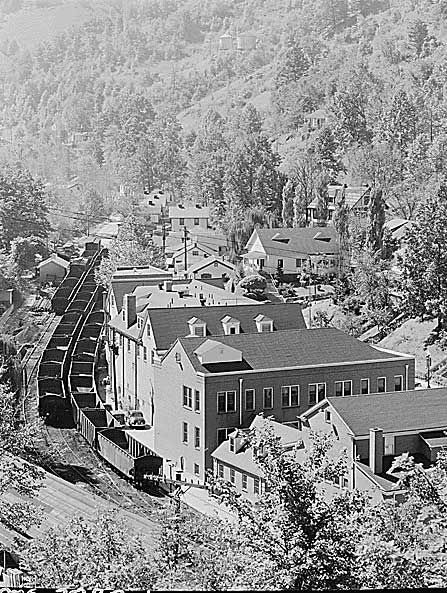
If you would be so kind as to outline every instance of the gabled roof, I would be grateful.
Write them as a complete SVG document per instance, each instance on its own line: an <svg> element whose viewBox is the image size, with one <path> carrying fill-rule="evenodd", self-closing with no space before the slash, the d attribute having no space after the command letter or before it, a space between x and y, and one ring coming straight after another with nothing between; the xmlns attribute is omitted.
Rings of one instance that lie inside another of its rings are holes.
<svg viewBox="0 0 447 593"><path fill-rule="evenodd" d="M417 432L443 428L447 428L447 388L428 389L386 393L353 397L330 397L328 401L356 437L369 435L370 428L379 427L386 433L403 432Z"/></svg>
<svg viewBox="0 0 447 593"><path fill-rule="evenodd" d="M292 258L302 255L306 255L331 254L338 253L339 249L338 235L333 227L314 227L312 228L287 228L265 229L257 229L253 232L258 236L263 247L267 255L275 255ZM250 252L245 256L250 256Z"/></svg>
<svg viewBox="0 0 447 593"><path fill-rule="evenodd" d="M190 206L178 207L180 206L170 206L169 209L169 218L209 218L209 207Z"/></svg>
<svg viewBox="0 0 447 593"><path fill-rule="evenodd" d="M152 333L157 349L166 350L174 343L177 338L187 336L189 332L188 320L195 315L201 318L206 325L206 336L224 336L222 321L225 316L231 315L231 318L240 322L240 330L241 334L258 333L255 318L259 313L267 314L274 322L273 327L275 331L289 329L305 329L306 327L300 305L295 303L267 304L258 303L254 304L216 306L208 307L163 309L159 308L149 308L148 313L152 329Z"/></svg>
<svg viewBox="0 0 447 593"><path fill-rule="evenodd" d="M227 439L217 447L212 453L212 457L227 464L257 476L262 476L262 471L253 459L253 453L251 447L245 446L241 448L238 452L231 452L229 449L229 443ZM280 441L283 446L294 444L301 438L301 432L294 428L263 417L262 415L257 415L252 422L250 426L250 430L262 431L269 428L273 431L274 436L280 437Z"/></svg>
<svg viewBox="0 0 447 593"><path fill-rule="evenodd" d="M236 267L235 265L216 256L211 256L213 257L203 259L203 260L196 263L190 266L187 271L188 274L197 272L206 267L207 267L215 262L217 262L221 265L225 267L230 271L234 271Z"/></svg>
<svg viewBox="0 0 447 593"><path fill-rule="evenodd" d="M196 249L201 250L211 256L215 256L215 251L211 248L199 242L193 243L187 243L187 248L186 250L188 254L191 251ZM184 244L177 249L177 250L172 253L172 258L176 258L184 254Z"/></svg>
<svg viewBox="0 0 447 593"><path fill-rule="evenodd" d="M61 257L57 254L53 253L46 259L40 262L37 266L39 268L43 267L45 265L50 263L54 263L64 268L64 269L68 269L70 267L70 263L68 261Z"/></svg>
<svg viewBox="0 0 447 593"><path fill-rule="evenodd" d="M316 329L301 329L272 332L216 336L212 339L229 345L241 351L244 359L233 368L227 364L223 365L201 365L194 353L195 349L207 338L178 338L196 371L208 374L224 372L292 368L300 368L380 361L402 359L412 360L411 356L387 352L373 347L354 338L335 328L318 328Z"/></svg>

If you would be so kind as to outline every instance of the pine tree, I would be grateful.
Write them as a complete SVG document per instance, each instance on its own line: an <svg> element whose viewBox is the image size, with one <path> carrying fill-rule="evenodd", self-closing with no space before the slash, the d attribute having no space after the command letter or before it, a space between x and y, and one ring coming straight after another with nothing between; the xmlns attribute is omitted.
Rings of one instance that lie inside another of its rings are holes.
<svg viewBox="0 0 447 593"><path fill-rule="evenodd" d="M407 247L403 260L403 271L402 284L406 306L411 314L422 316L426 315L431 318L437 318L439 327L444 329L447 297L447 234L446 230L447 212L447 186L442 183L437 194L429 197L419 207L415 221L407 231Z"/></svg>
<svg viewBox="0 0 447 593"><path fill-rule="evenodd" d="M378 188L372 188L368 206L368 218L367 241L368 248L374 253L381 253L383 241L383 231L385 220L385 206L382 189Z"/></svg>

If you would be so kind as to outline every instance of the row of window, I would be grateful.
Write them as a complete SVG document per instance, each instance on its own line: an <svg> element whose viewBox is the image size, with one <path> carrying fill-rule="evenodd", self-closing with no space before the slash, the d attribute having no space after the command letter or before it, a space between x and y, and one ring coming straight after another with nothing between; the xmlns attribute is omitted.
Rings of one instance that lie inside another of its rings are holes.
<svg viewBox="0 0 447 593"><path fill-rule="evenodd" d="M187 422L183 422L182 425L182 441L185 445L189 444L189 425ZM196 449L200 449L201 445L201 433L200 428L196 426L195 428L194 426L194 437L193 435L194 442L194 446Z"/></svg>
<svg viewBox="0 0 447 593"><path fill-rule="evenodd" d="M253 494L258 495L260 494L260 479L257 477L253 477L251 481ZM242 491L247 492L249 491L249 482L248 475L242 472L241 473L241 483ZM234 468L229 468L229 479L230 483L235 484L236 480L236 472ZM217 468L217 473L219 478L224 479L224 467L222 463L218 463Z"/></svg>
<svg viewBox="0 0 447 593"><path fill-rule="evenodd" d="M142 347L138 344L135 345L136 349L136 354L138 358L141 356L141 347L143 350L143 359L146 363L148 359L148 348L145 346ZM128 339L127 340L127 351L130 352L131 350L131 346L132 340ZM151 364L154 364L155 360L155 353L152 349L151 352ZM121 334L120 337L120 346L123 347L124 339L124 338Z"/></svg>
<svg viewBox="0 0 447 593"><path fill-rule="evenodd" d="M194 397L193 394L193 389L189 387L184 385L183 387L182 400L184 407L191 410L194 409L195 412L200 412L200 393L198 390L194 390Z"/></svg>
<svg viewBox="0 0 447 593"><path fill-rule="evenodd" d="M236 390L222 391L217 393L217 409L218 413L232 413L236 411ZM281 407L285 408L290 407L296 407L300 405L300 385L281 386ZM308 385L308 404L313 405L326 398L327 391L327 383L314 383ZM334 381L334 393L336 397L345 397L353 394L352 380ZM246 411L254 411L256 407L256 394L255 389L246 389L244 393L244 407ZM272 409L274 406L274 393L272 387L263 388L262 399L263 409ZM386 377L378 377L376 385L376 393L386 392L387 388L387 381ZM360 386L360 392L362 395L371 393L370 386L370 378L361 379ZM403 375L398 375L394 377L394 391L403 391Z"/></svg>
<svg viewBox="0 0 447 593"><path fill-rule="evenodd" d="M185 223L185 219L183 218L179 218L179 224L180 226L184 226ZM200 222L199 218L194 218L194 225L197 226L201 223Z"/></svg>

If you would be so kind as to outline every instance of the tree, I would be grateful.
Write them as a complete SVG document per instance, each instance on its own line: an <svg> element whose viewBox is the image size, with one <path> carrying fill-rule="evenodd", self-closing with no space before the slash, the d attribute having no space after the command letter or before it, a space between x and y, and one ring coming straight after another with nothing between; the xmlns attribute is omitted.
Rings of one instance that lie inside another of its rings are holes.
<svg viewBox="0 0 447 593"><path fill-rule="evenodd" d="M293 82L298 82L307 71L311 65L311 61L304 48L300 46L300 39L298 34L288 36L285 49L280 56L274 80L275 87L278 88Z"/></svg>
<svg viewBox="0 0 447 593"><path fill-rule="evenodd" d="M380 254L367 252L360 257L356 270L353 275L351 281L353 289L352 295L360 300L364 305L363 315L373 324L382 327L389 318L391 311L391 296L392 278L388 263L380 259Z"/></svg>
<svg viewBox="0 0 447 593"><path fill-rule="evenodd" d="M445 545L446 537L447 501L446 497L447 453L445 449L440 449L434 468L428 471L407 454L403 454L395 459L390 470L401 476L396 486L405 492L404 500L399 502L388 501L371 508L366 515L359 534L359 566L363 587L373 589L378 588L391 589L443 587L447 586Z"/></svg>
<svg viewBox="0 0 447 593"><path fill-rule="evenodd" d="M412 22L408 29L408 38L409 42L413 49L417 57L421 55L425 42L428 36L428 29L426 23L417 18L416 20Z"/></svg>
<svg viewBox="0 0 447 593"><path fill-rule="evenodd" d="M447 209L447 186L442 183L436 195L428 197L425 203L421 204L417 212L417 218L407 231L406 239L407 247L402 264L402 287L405 297L405 304L411 314L423 316L427 315L431 318L437 318L439 329L445 328L445 321L447 290L447 235L446 231Z"/></svg>
<svg viewBox="0 0 447 593"><path fill-rule="evenodd" d="M0 383L0 524L12 531L21 534L26 533L29 527L40 520L40 514L37 508L32 504L32 499L37 493L42 484L43 472L35 465L36 457L36 448L39 425L35 423L28 423L24 425L19 421L20 400L17 394L12 392L5 383ZM24 499L17 502L9 500L6 494L13 490Z"/></svg>
<svg viewBox="0 0 447 593"><path fill-rule="evenodd" d="M16 267L19 274L25 271L34 269L39 260L41 261L47 257L49 252L46 246L39 237L31 236L26 238L19 237L11 241L11 258L13 263Z"/></svg>
<svg viewBox="0 0 447 593"><path fill-rule="evenodd" d="M342 273L345 268L345 264L349 263L348 259L349 255L350 232L349 225L349 208L346 202L346 196L345 187L343 187L342 191L336 193L334 216L334 227L338 234L340 243L339 266Z"/></svg>
<svg viewBox="0 0 447 593"><path fill-rule="evenodd" d="M40 180L34 179L29 172L17 168L5 167L0 173L0 240L3 246L9 249L12 240L18 237L37 237L43 240L47 237L50 227L47 217L48 211L46 204L47 198L43 184Z"/></svg>
<svg viewBox="0 0 447 593"><path fill-rule="evenodd" d="M374 253L381 253L383 244L383 231L385 220L385 206L382 189L378 188L372 188L368 206L368 217L367 240L368 248Z"/></svg>
<svg viewBox="0 0 447 593"><path fill-rule="evenodd" d="M134 588L152 589L156 572L153 561L147 553L141 539L131 532L126 522L113 511L99 513L93 520L87 520L82 517L73 518L65 527L51 528L41 538L33 540L23 551L23 567L33 579L37 581L40 587L75 587L117 589L127 589Z"/></svg>
<svg viewBox="0 0 447 593"><path fill-rule="evenodd" d="M145 227L138 223L133 215L130 215L120 227L119 235L113 242L111 246L107 257L102 258L100 266L95 272L96 283L109 288L112 276L119 266L123 266L154 265L154 266L164 268L166 264L161 248L153 244L151 240L146 238L146 231Z"/></svg>
<svg viewBox="0 0 447 593"><path fill-rule="evenodd" d="M262 276L254 274L247 276L240 281L238 285L238 288L242 289L247 296L252 294L260 298L264 293L267 287L267 283L266 279Z"/></svg>
<svg viewBox="0 0 447 593"><path fill-rule="evenodd" d="M271 144L262 132L262 124L258 111L249 103L245 109L235 115L230 125L228 135L228 144L231 148L227 156L225 166L224 190L229 208L239 208L243 211L251 207L261 207L272 213L280 213L282 187L286 183L278 169L279 161L279 156L272 151Z"/></svg>
<svg viewBox="0 0 447 593"><path fill-rule="evenodd" d="M301 451L285 451L280 442L280 438L274 436L267 419L262 430L252 430L246 437L246 446L253 451L253 457L261 472L265 487L257 505L253 505L237 495L233 486L217 478L211 482L217 497L236 513L238 522L233 531L234 537L233 552L236 562L243 562L244 569L239 571L234 583L235 588L288 590L349 588L357 586L355 518L364 508L364 499L359 493L342 490L329 501L319 486L325 479L333 480L345 474L347 461L346 454L331 456L332 441L329 435L314 435L309 449Z"/></svg>

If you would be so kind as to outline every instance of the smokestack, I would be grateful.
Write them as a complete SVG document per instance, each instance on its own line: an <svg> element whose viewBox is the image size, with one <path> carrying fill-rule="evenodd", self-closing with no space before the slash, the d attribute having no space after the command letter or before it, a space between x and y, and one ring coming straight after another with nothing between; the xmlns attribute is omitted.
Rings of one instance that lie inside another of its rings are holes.
<svg viewBox="0 0 447 593"><path fill-rule="evenodd" d="M370 428L369 445L369 466L371 470L374 474L381 474L383 470L384 441L383 434L383 429L377 428Z"/></svg>
<svg viewBox="0 0 447 593"><path fill-rule="evenodd" d="M124 297L124 306L126 326L128 328L132 326L136 321L136 295L132 294L125 294Z"/></svg>

